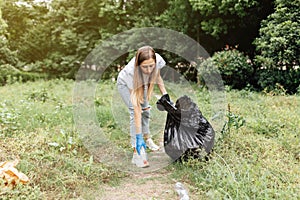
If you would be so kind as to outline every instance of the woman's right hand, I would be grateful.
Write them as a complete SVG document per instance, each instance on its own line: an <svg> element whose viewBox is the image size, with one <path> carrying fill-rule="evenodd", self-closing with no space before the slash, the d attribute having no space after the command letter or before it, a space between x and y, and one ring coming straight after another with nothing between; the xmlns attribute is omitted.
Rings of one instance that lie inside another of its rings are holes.
<svg viewBox="0 0 300 200"><path fill-rule="evenodd" d="M173 103L170 99L169 95L167 94L166 94L162 95L162 96L156 103L158 110L163 111L165 111L165 109L163 105L165 104L162 102L166 101L173 105Z"/></svg>

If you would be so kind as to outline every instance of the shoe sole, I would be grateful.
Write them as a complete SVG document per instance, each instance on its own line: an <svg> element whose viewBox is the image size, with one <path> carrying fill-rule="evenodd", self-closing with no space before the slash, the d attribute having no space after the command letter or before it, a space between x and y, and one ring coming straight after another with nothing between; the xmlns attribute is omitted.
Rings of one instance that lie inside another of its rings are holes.
<svg viewBox="0 0 300 200"><path fill-rule="evenodd" d="M144 165L142 166L136 166L142 168L146 168L150 166L148 162L149 161L144 161ZM146 163L145 164L145 162L146 162Z"/></svg>

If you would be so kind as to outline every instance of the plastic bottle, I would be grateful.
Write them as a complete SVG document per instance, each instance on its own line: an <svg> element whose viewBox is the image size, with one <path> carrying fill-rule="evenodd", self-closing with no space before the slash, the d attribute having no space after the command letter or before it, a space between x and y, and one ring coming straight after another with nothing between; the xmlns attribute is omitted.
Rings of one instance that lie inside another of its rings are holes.
<svg viewBox="0 0 300 200"><path fill-rule="evenodd" d="M147 160L148 160L147 158L147 154L144 148L142 147L140 150L140 155L137 161L136 165L139 167L145 167L149 166L149 164Z"/></svg>
<svg viewBox="0 0 300 200"><path fill-rule="evenodd" d="M184 187L182 183L178 182L175 184L175 188L180 198L180 200L189 200L188 192L187 191Z"/></svg>

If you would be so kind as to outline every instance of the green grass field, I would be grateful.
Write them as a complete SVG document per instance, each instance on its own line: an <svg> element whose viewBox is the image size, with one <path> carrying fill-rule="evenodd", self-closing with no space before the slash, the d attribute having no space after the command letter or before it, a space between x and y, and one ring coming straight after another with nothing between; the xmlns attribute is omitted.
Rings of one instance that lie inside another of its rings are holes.
<svg viewBox="0 0 300 200"><path fill-rule="evenodd" d="M269 94L246 91L228 91L226 93L226 100L230 107L223 123L227 125L223 132L217 132L218 136L213 153L209 162L201 162L190 160L182 164L171 164L165 167L171 172L173 178L190 185L190 191L201 199L299 199L300 191L300 96L276 96ZM28 82L24 84L18 83L0 87L0 161L19 159L21 163L16 167L30 178L30 184L16 186L15 190L3 189L0 179L0 199L84 199L85 187L91 190L101 184L115 184L123 178L128 176L127 173L118 171L96 160L89 152L83 143L80 135L74 125L73 106L72 100L73 96L74 82L70 80L54 80L48 81ZM122 147L128 148L129 136L123 133L126 128L124 121L116 121L121 117L113 115L121 102L114 103L111 98L115 91L115 83L105 82L98 84L94 99L97 118L102 129L108 137ZM197 102L204 115L209 119L211 114L207 91L202 89L195 89ZM157 113L161 116L159 122L163 124L165 113ZM157 127L153 132L159 132L162 127ZM153 124L157 118L154 111ZM126 110L121 113L126 115Z"/></svg>

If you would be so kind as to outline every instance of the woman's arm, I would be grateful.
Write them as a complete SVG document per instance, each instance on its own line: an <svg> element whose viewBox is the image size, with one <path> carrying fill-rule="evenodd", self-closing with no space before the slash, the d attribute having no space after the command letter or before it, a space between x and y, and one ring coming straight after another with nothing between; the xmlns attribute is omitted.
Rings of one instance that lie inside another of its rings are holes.
<svg viewBox="0 0 300 200"><path fill-rule="evenodd" d="M136 134L140 134L141 132L141 112L142 114L141 106L134 106L134 120L136 132Z"/></svg>
<svg viewBox="0 0 300 200"><path fill-rule="evenodd" d="M167 92L164 85L163 79L161 78L160 71L158 73L157 84L162 95L167 94Z"/></svg>
<svg viewBox="0 0 300 200"><path fill-rule="evenodd" d="M134 106L133 104L134 114L134 121L136 132L136 134L140 134L141 132L141 112L142 114L141 106ZM133 91L131 88L130 91L131 96Z"/></svg>
<svg viewBox="0 0 300 200"><path fill-rule="evenodd" d="M134 120L136 131L136 141L135 150L137 151L138 155L141 155L141 152L142 148L146 149L147 147L145 142L143 138L143 134L141 132L141 112L142 114L141 106L134 106Z"/></svg>

